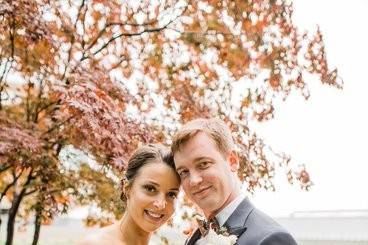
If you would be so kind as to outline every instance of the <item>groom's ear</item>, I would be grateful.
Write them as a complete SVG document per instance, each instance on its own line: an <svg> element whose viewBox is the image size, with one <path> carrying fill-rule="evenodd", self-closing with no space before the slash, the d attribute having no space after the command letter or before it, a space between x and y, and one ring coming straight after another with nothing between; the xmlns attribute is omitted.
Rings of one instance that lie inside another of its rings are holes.
<svg viewBox="0 0 368 245"><path fill-rule="evenodd" d="M233 150L229 153L228 158L228 163L230 164L230 168L232 172L237 172L239 168L239 158L237 152L234 150Z"/></svg>

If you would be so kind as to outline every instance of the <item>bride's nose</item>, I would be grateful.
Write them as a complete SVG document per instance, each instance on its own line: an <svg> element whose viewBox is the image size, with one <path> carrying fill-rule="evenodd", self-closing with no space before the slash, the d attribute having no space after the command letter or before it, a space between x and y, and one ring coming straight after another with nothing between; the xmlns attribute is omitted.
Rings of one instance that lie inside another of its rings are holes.
<svg viewBox="0 0 368 245"><path fill-rule="evenodd" d="M153 203L154 206L158 209L164 209L166 206L166 200L164 196L160 195L158 195L155 199Z"/></svg>

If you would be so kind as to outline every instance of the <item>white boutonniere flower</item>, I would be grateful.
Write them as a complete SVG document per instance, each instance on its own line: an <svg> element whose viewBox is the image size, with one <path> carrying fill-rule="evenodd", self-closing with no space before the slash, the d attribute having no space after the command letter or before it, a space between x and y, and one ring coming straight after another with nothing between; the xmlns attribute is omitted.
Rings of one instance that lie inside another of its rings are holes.
<svg viewBox="0 0 368 245"><path fill-rule="evenodd" d="M238 238L234 235L218 234L213 230L211 229L209 229L208 234L204 237L200 239L195 243L198 245L234 245L236 242Z"/></svg>

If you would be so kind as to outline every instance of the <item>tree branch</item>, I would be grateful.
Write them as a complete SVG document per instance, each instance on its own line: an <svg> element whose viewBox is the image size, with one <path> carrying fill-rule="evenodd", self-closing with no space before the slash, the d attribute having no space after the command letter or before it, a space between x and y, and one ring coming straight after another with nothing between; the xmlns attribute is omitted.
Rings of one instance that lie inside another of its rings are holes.
<svg viewBox="0 0 368 245"><path fill-rule="evenodd" d="M37 190L38 189L35 189L31 190L27 192L24 193L24 196L27 196L32 194L36 192Z"/></svg>
<svg viewBox="0 0 368 245"><path fill-rule="evenodd" d="M150 29L146 29L136 33L120 33L120 34L113 37L108 41L99 49L97 51L93 52L93 55L95 55L102 51L104 49L112 42L117 39L123 36L128 37L138 36L143 34L144 33L159 32L164 29L170 24L173 22L171 20L170 22L165 25L165 26L157 28ZM83 60L89 58L88 55L87 57L83 57L82 61Z"/></svg>
<svg viewBox="0 0 368 245"><path fill-rule="evenodd" d="M1 83L6 76L10 70L12 66L13 59L7 58L4 66L4 69L0 77L0 81ZM8 68L8 66L10 60L10 64Z"/></svg>
<svg viewBox="0 0 368 245"><path fill-rule="evenodd" d="M126 23L120 22L111 22L107 23L105 27L114 26L127 26L140 27L152 25L157 23L158 21L159 20L155 19L154 20L140 24L136 23L132 23L124 22Z"/></svg>
<svg viewBox="0 0 368 245"><path fill-rule="evenodd" d="M0 198L0 204L3 198L6 194L9 189L13 186L22 174L23 171L22 171L18 174L20 175L13 175L14 177L13 181L7 185L1 193Z"/></svg>
<svg viewBox="0 0 368 245"><path fill-rule="evenodd" d="M62 122L58 124L56 124L41 135L41 139L43 137L57 128L58 128L63 125L70 121L71 119L75 117L76 116L71 116Z"/></svg>
<svg viewBox="0 0 368 245"><path fill-rule="evenodd" d="M10 164L9 165L1 166L0 169L0 173L7 170L13 166Z"/></svg>
<svg viewBox="0 0 368 245"><path fill-rule="evenodd" d="M77 17L75 22L74 27L76 30L76 26L78 22L79 18L81 14L82 8L83 8L85 4L85 0L82 0L82 2L78 9L78 12Z"/></svg>
<svg viewBox="0 0 368 245"><path fill-rule="evenodd" d="M30 120L31 115L30 100L31 94L30 89L31 91L31 86L33 86L33 84L29 81L28 80L28 85L26 91L27 95L26 100L26 119L28 123Z"/></svg>
<svg viewBox="0 0 368 245"><path fill-rule="evenodd" d="M11 52L10 57L12 58L7 58L4 68L3 72L0 78L0 84L7 75L12 67L14 59L15 46L14 43L14 34L15 22L14 18L15 18L12 14L12 19L11 23L9 23L10 28L9 29L9 34L11 46ZM9 62L10 61L9 69L8 66L7 68Z"/></svg>
<svg viewBox="0 0 368 245"><path fill-rule="evenodd" d="M72 33L71 35L70 48L68 52L68 56L64 71L61 80L63 80L65 78L67 71L69 67L70 62L72 54L73 46L75 42L75 33ZM75 22L74 25L74 29L76 33L77 24L79 19L81 15L82 10L85 5L85 0L82 0L82 2L78 9L77 17ZM83 41L83 38L82 39Z"/></svg>
<svg viewBox="0 0 368 245"><path fill-rule="evenodd" d="M56 105L60 103L60 100L56 100L58 101L51 102L47 104L43 105L45 106L39 107L39 110L35 112L38 114L44 110L45 110L54 105Z"/></svg>
<svg viewBox="0 0 368 245"><path fill-rule="evenodd" d="M188 5L186 5L186 6L182 12L163 26L161 27L145 29L139 32L133 33L126 33L128 32L121 33L111 38L96 51L91 54L95 55L100 52L107 47L110 43L119 38L124 36L125 37L130 37L142 35L144 33L160 32L161 31L165 29L179 17L183 15L184 12L188 9ZM109 25L117 24L121 25L118 23L114 23L112 22L105 26L105 27L98 35L94 41L87 49L91 49L97 41L103 34L108 26ZM80 61L90 58L89 56L82 56L82 57ZM148 25L151 23L149 22L146 24ZM120 24L123 25L123 24L124 23Z"/></svg>
<svg viewBox="0 0 368 245"><path fill-rule="evenodd" d="M37 102L35 107L34 116L33 122L36 123L37 123L39 115L39 108L41 104L42 97L44 89L43 84L44 79L40 79L39 82L40 82L39 87L39 92L37 96Z"/></svg>
<svg viewBox="0 0 368 245"><path fill-rule="evenodd" d="M57 189L53 189L43 192L45 194L51 194L63 191L63 189L61 188L55 188ZM32 189L34 190L29 190L29 191L24 193L24 196L28 196L33 194L39 190L35 189Z"/></svg>

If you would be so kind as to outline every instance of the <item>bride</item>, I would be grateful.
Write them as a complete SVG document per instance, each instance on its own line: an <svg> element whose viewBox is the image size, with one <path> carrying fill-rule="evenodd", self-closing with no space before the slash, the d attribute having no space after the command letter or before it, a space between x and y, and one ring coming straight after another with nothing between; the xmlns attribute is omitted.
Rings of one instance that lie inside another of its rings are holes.
<svg viewBox="0 0 368 245"><path fill-rule="evenodd" d="M179 191L180 179L175 170L174 162L168 149L160 145L155 145L152 144L138 148L129 160L124 180L124 186L122 196L122 200L126 202L126 209L122 219L115 223L100 230L96 233L88 236L79 243L79 245L132 245L144 245L148 244L152 233L164 224L171 217L174 212L174 204Z"/></svg>

